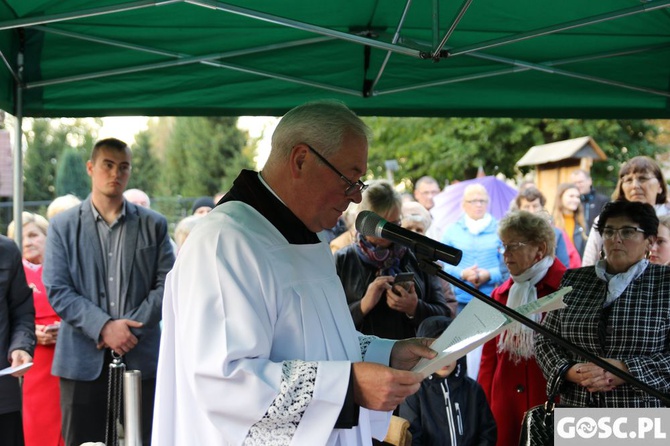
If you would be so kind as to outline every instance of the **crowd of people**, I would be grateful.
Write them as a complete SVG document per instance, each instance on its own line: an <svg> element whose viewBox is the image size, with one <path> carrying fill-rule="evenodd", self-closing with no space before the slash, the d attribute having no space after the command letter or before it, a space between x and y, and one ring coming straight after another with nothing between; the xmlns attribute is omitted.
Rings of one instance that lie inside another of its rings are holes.
<svg viewBox="0 0 670 446"><path fill-rule="evenodd" d="M142 443L157 446L193 444L300 444L367 445L383 442L391 412L408 420L414 445L517 445L524 411L545 401L547 386L559 373L567 384L561 388L562 403L578 407L659 407L662 403L602 368L515 322L494 338L426 378L412 370L419 360L436 356L429 344L457 319L474 296L425 271L411 247L358 231L353 223L359 211L372 211L391 223L463 251L458 265L443 264L443 271L513 310L568 285L567 308L531 317L569 341L662 392L670 391L670 234L666 182L655 160L637 156L621 166L612 200L595 191L588 171L574 170L570 183L560 184L550 213L543 193L533 183L523 184L508 213L498 220L489 211L490 193L478 182L465 187L461 203L462 215L439 234L431 233L432 213L441 184L431 176L417 179L412 196L403 197L388 180L361 181L366 173L370 129L340 102L322 101L297 106L283 117L273 134L271 154L261 172L242 171L228 193L195 199L190 214L169 234L166 218L151 209L151 200L142 190L126 189L132 170L132 152L125 143L113 137L96 142L87 165L92 193L82 201L71 195L54 200L45 217L25 211L20 228L10 223L8 237L0 236L0 369L14 367L10 376L0 376L0 445L77 445L107 440L109 364L118 357L142 376L141 415ZM21 230L22 250L11 241Z"/></svg>

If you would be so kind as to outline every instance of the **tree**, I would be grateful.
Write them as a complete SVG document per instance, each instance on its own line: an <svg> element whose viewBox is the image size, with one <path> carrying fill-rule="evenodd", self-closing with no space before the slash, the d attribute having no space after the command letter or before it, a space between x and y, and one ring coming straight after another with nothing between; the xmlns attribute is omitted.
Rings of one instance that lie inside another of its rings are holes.
<svg viewBox="0 0 670 446"><path fill-rule="evenodd" d="M253 160L249 148L245 147L248 135L236 127L237 117L180 117L175 119L171 137L167 144L165 165L162 184L165 193L176 195L189 196L213 195L219 191L228 189L241 168L253 168Z"/></svg>
<svg viewBox="0 0 670 446"><path fill-rule="evenodd" d="M56 195L59 196L67 194L72 194L81 199L86 198L91 190L90 179L87 173L84 160L79 152L75 149L68 147L63 152L59 158L57 164L56 187Z"/></svg>
<svg viewBox="0 0 670 446"><path fill-rule="evenodd" d="M369 156L369 167L373 177L384 177L384 160L397 159L400 167L395 179L409 183L424 175L431 175L440 181L473 179L480 165L488 175L500 172L512 178L519 172L515 164L531 146L584 136L592 136L609 157L607 163L594 163L593 175L595 183L612 189L617 178L612 178L612 170L617 171L620 163L636 155L653 155L661 149L653 142L657 129L651 122L640 120L581 120L489 118L389 118L376 117L364 119L373 130L374 137Z"/></svg>
<svg viewBox="0 0 670 446"><path fill-rule="evenodd" d="M135 142L132 148L132 173L129 181L128 188L135 188L143 190L150 196L155 196L158 189L158 178L161 170L159 160L152 154L151 135L149 131L143 131L135 134Z"/></svg>
<svg viewBox="0 0 670 446"><path fill-rule="evenodd" d="M50 200L56 197L56 191L55 182L58 157L66 147L72 147L86 160L95 141L101 124L100 119L92 122L81 119L63 119L59 120L43 119L35 119L32 124L32 128L24 133L27 142L24 171L24 196L26 201Z"/></svg>

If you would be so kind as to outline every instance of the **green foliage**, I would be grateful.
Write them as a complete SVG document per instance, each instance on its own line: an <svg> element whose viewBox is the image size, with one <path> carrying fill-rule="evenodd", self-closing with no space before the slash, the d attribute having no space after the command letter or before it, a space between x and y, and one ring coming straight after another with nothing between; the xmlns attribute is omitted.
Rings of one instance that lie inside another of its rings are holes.
<svg viewBox="0 0 670 446"><path fill-rule="evenodd" d="M237 117L177 117L171 135L166 147L165 165L162 178L162 192L173 195L192 196L213 195L219 191L228 189L241 168L253 168L253 159L245 149L247 134L236 127Z"/></svg>
<svg viewBox="0 0 670 446"><path fill-rule="evenodd" d="M648 121L638 120L580 120L489 118L397 118L373 117L364 119L373 130L374 137L369 153L369 166L371 176L378 178L385 177L384 160L397 159L400 170L394 174L396 181L413 182L423 175L430 175L442 182L474 178L480 165L489 176L500 172L509 177L515 177L520 173L515 164L532 146L584 136L592 136L609 158L607 162L594 164L593 172L594 184L613 188L617 177L611 173L618 170L620 163L638 155L654 156L661 149L652 142L657 133L656 127Z"/></svg>
<svg viewBox="0 0 670 446"><path fill-rule="evenodd" d="M159 160L152 154L151 136L150 132L145 130L140 132L135 135L135 142L132 147L132 172L127 189L135 188L140 189L147 193L150 197L156 195L158 191L158 185L157 180L160 173L160 167Z"/></svg>
<svg viewBox="0 0 670 446"><path fill-rule="evenodd" d="M27 148L24 161L24 196L26 201L52 200L56 195L55 181L58 158L67 147L71 147L77 151L83 159L87 159L96 139L98 130L101 126L101 121L97 120L92 124L81 119L63 119L59 120L43 119L35 119L32 124L32 128L24 133L27 143Z"/></svg>
<svg viewBox="0 0 670 446"><path fill-rule="evenodd" d="M87 173L85 163L80 153L75 149L67 146L57 161L56 190L56 196L68 194L72 194L82 199L86 198L91 190L90 179Z"/></svg>

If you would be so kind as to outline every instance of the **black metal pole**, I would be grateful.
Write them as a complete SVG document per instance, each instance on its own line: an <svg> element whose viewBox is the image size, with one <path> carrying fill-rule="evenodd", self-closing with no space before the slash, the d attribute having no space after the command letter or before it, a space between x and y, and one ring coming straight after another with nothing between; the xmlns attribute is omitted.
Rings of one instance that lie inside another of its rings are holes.
<svg viewBox="0 0 670 446"><path fill-rule="evenodd" d="M670 407L670 396L666 395L654 388L623 371L597 356L583 349L564 339L564 338L514 310L500 303L463 281L447 273L436 263L429 258L417 254L420 269L432 275L436 275L451 284L467 292L481 301L495 308L504 314L530 328L560 346L590 361L608 371L632 385L659 399L666 407Z"/></svg>

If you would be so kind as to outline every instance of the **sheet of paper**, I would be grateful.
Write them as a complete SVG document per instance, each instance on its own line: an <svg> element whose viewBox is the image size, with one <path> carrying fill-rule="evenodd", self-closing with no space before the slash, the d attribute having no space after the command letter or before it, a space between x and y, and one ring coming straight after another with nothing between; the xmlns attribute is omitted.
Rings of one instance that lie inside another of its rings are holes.
<svg viewBox="0 0 670 446"><path fill-rule="evenodd" d="M0 370L0 376L9 375L10 375L19 371L30 368L33 364L32 362L28 362L16 367L8 367L4 369Z"/></svg>
<svg viewBox="0 0 670 446"><path fill-rule="evenodd" d="M507 325L516 321L489 305L477 299L473 299L453 321L440 337L431 344L431 348L439 353L433 360L421 359L412 370L419 373L426 377L463 356L475 348L483 344L503 331ZM570 291L573 287L565 287L549 295L516 309L516 311L526 316L540 312L546 312L565 307L563 296Z"/></svg>

